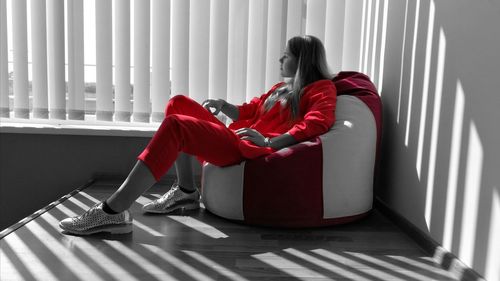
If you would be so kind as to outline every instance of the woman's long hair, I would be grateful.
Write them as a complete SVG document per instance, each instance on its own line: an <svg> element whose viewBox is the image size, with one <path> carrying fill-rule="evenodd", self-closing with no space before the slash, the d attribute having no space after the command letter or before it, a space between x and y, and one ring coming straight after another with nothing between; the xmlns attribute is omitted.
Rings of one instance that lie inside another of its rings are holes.
<svg viewBox="0 0 500 281"><path fill-rule="evenodd" d="M291 54L297 58L297 70L294 77L287 83L283 86L277 89L274 95L266 100L264 107L266 111L270 110L278 100L282 101L286 106L290 106L292 120L296 119L299 115L299 104L303 89L309 84L322 79L331 79L332 77L329 71L324 47L321 41L317 38L310 35L304 36L297 36L288 40L288 49Z"/></svg>

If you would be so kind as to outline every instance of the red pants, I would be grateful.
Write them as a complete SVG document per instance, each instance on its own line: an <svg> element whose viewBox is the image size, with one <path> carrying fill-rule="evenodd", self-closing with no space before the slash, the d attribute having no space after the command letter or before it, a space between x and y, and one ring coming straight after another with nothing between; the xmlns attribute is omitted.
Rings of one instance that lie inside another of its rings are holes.
<svg viewBox="0 0 500 281"><path fill-rule="evenodd" d="M148 166L154 177L158 180L164 175L173 164L181 151L191 155L197 156L199 160L204 160L218 166L225 166L235 164L244 160L238 147L239 137L216 118L207 110L195 101L185 96L179 95L170 99L165 111L165 118L159 128L146 148L137 158L142 161Z"/></svg>

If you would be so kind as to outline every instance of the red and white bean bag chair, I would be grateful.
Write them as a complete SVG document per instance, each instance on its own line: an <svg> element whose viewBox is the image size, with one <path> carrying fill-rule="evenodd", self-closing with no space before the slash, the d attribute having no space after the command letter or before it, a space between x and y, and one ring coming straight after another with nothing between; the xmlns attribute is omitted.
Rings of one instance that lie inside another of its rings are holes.
<svg viewBox="0 0 500 281"><path fill-rule="evenodd" d="M202 174L202 200L207 210L221 217L250 224L270 226L291 227L310 227L340 224L350 222L364 217L372 208L374 173L381 132L381 101L375 87L366 75L355 72L340 72L333 80L337 88L337 96L336 121L330 131L316 138L280 150L264 157L245 161L237 165L221 167L208 163L203 163Z"/></svg>

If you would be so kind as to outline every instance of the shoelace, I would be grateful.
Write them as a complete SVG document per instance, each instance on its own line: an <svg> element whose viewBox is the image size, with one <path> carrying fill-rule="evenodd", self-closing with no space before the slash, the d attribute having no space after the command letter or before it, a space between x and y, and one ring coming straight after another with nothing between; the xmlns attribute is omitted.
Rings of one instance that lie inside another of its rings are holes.
<svg viewBox="0 0 500 281"><path fill-rule="evenodd" d="M158 200L155 203L155 205L164 205L167 201L167 200L172 198L177 190L178 188L178 186L174 186L165 194Z"/></svg>
<svg viewBox="0 0 500 281"><path fill-rule="evenodd" d="M80 222L84 220L86 218L95 213L99 204L95 205L90 209L81 215L76 217L75 218L75 222Z"/></svg>

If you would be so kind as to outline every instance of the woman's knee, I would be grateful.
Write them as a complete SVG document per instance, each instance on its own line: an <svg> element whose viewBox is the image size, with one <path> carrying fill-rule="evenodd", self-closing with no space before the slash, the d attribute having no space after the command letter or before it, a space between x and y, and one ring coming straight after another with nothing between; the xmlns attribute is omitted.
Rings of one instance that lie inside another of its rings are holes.
<svg viewBox="0 0 500 281"><path fill-rule="evenodd" d="M153 138L151 142L158 143L162 143L162 147L167 141L180 138L182 134L182 122L179 114L170 114L164 118Z"/></svg>
<svg viewBox="0 0 500 281"><path fill-rule="evenodd" d="M183 108L187 108L185 107L194 102L191 98L190 98L186 96L182 95L178 95L171 97L165 109L165 114L166 116L183 110Z"/></svg>
<svg viewBox="0 0 500 281"><path fill-rule="evenodd" d="M166 116L165 117L162 123L161 127L163 127L163 129L171 129L169 130L176 129L174 130L178 129L180 121L180 116L177 114L170 114Z"/></svg>

